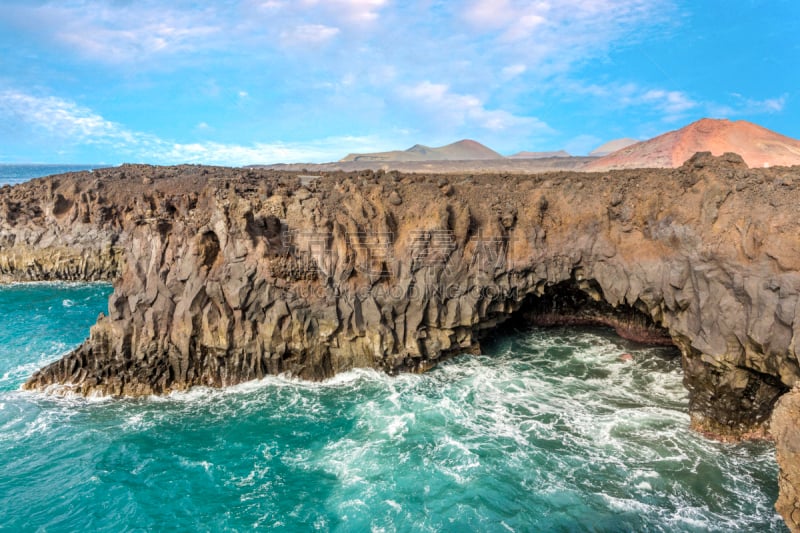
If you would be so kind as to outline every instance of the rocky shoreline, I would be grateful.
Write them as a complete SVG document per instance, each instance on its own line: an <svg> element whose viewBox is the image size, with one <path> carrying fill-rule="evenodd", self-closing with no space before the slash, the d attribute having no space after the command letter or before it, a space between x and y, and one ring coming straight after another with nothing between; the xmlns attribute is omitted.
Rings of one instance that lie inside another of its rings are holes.
<svg viewBox="0 0 800 533"><path fill-rule="evenodd" d="M748 169L739 156L699 154L678 169L522 175L405 175L395 172L329 173L317 178L279 171L188 166L174 167L132 166L62 175L0 189L0 281L67 279L114 281L108 315L100 316L87 341L72 353L35 373L24 388L126 396L164 393L197 385L224 386L283 372L309 379L322 379L354 367L370 367L392 372L427 369L445 355L474 350L482 335L511 318L543 323L565 320L602 322L641 340L669 340L680 349L694 429L725 439L765 434L772 420L781 469L779 510L796 531L798 501L790 454L800 448L795 409L772 407L790 405L800 373L800 225L795 214L800 201L800 168Z"/></svg>

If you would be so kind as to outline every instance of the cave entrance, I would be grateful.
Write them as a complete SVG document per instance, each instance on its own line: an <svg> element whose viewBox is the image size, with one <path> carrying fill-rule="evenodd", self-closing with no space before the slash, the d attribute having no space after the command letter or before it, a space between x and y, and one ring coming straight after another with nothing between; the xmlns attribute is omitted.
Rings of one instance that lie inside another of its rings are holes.
<svg viewBox="0 0 800 533"><path fill-rule="evenodd" d="M593 280L578 280L573 278L549 286L540 294L528 294L516 310L497 327L485 330L479 341L482 353L491 356L513 353L514 358L521 357L531 364L562 365L565 372L574 365L572 377L589 378L614 373L603 365L624 362L638 362L644 365L632 365L624 374L634 381L618 381L614 385L627 389L639 387L647 381L640 369L654 370L656 375L660 372L672 371L682 366L681 353L666 328L651 318L648 313L634 306L625 304L613 306L604 299L601 287ZM551 368L544 373L554 379L561 379ZM541 350L548 353L545 360L540 359ZM599 346L606 346L598 352L593 352ZM564 356L571 361L566 367ZM681 388L682 393L686 393L685 384Z"/></svg>
<svg viewBox="0 0 800 533"><path fill-rule="evenodd" d="M592 404L597 412L606 413L609 408L627 409L655 405L684 412L688 408L680 350L673 341L667 329L656 322L645 312L630 305L613 306L604 300L600 287L593 281L571 279L547 287L541 295L527 295L517 310L499 326L487 331L480 342L482 354L501 362L489 364L507 364L519 371L536 370L527 377L545 387L555 384L564 389L556 395L577 395Z"/></svg>
<svg viewBox="0 0 800 533"><path fill-rule="evenodd" d="M656 322L646 313L630 305L621 305L614 307L603 299L600 287L592 280L578 282L572 279L548 286L541 295L528 295L517 312L506 322L506 326L518 330L533 327L568 326L599 326L613 329L620 338L647 345L675 347L668 330ZM676 356L680 354L676 349ZM495 334L503 334L499 331Z"/></svg>

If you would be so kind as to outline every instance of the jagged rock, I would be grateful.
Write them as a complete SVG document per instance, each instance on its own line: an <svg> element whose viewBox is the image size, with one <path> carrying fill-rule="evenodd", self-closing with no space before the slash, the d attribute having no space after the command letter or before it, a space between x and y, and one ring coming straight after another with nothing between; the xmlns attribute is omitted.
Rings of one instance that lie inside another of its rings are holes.
<svg viewBox="0 0 800 533"><path fill-rule="evenodd" d="M309 190L303 187L299 188L296 192L295 190L294 197L297 199L301 201L305 200L311 197L311 194Z"/></svg>
<svg viewBox="0 0 800 533"><path fill-rule="evenodd" d="M389 203L395 206L397 206L401 205L403 201L401 197L396 190L395 190L390 193L390 194L388 199Z"/></svg>
<svg viewBox="0 0 800 533"><path fill-rule="evenodd" d="M44 179L0 191L0 273L7 279L115 279L108 315L99 318L87 341L72 353L34 374L24 387L31 389L62 385L82 394L138 395L169 392L197 385L223 386L282 372L317 380L354 367L374 367L391 372L425 370L449 354L473 351L486 331L513 317L541 323L557 319L610 324L629 337L662 342L667 336L680 349L694 428L721 438L762 436L777 399L798 382L800 375L800 221L795 217L800 191L794 184L798 169L745 169L735 157L698 155L680 169L622 171L594 175L561 173L527 176L470 175L449 196L441 193L442 176L399 176L395 173L333 174L304 188L293 174L213 168L136 166ZM798 501L786 488L781 495Z"/></svg>
<svg viewBox="0 0 800 533"><path fill-rule="evenodd" d="M770 431L775 440L777 461L780 469L779 478L779 497L775 506L792 532L800 532L800 389L796 388L789 393L783 396L776 405L771 420Z"/></svg>

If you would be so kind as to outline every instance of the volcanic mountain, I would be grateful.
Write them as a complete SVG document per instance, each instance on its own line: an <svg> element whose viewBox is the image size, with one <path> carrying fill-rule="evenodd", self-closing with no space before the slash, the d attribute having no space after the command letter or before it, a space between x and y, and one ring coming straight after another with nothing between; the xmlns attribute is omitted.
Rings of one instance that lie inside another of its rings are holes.
<svg viewBox="0 0 800 533"><path fill-rule="evenodd" d="M389 162L404 161L457 161L503 159L503 156L480 143L473 140L466 139L441 147L430 147L418 144L404 151L397 150L393 151L361 154L355 153L347 155L341 162L356 161L385 161Z"/></svg>
<svg viewBox="0 0 800 533"><path fill-rule="evenodd" d="M800 165L800 141L782 135L747 121L734 121L704 118L683 128L669 132L649 140L628 146L588 164L584 169L591 171L636 168L676 168L680 166L696 152L710 152L714 155L721 155L726 152L734 152L740 155L751 168L759 167Z"/></svg>
<svg viewBox="0 0 800 533"><path fill-rule="evenodd" d="M598 157L602 157L637 143L640 141L630 138L620 138L607 142L590 152L588 156Z"/></svg>

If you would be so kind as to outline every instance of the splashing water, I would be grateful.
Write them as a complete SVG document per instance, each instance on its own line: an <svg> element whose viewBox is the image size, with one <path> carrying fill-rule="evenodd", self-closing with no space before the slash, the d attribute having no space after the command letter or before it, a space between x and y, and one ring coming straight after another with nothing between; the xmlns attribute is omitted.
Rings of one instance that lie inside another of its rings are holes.
<svg viewBox="0 0 800 533"><path fill-rule="evenodd" d="M165 397L128 400L57 398L17 390L30 373L83 340L111 290L100 284L43 284L0 287L0 508L0 529L63 531L195 530L448 531L785 531L772 506L777 494L777 467L768 444L720 444L690 432L679 362L670 349L636 347L601 329L553 329L512 332L484 347L485 355L458 357L423 375L388 376L367 370L350 371L321 384L276 377L221 390L199 388Z"/></svg>

